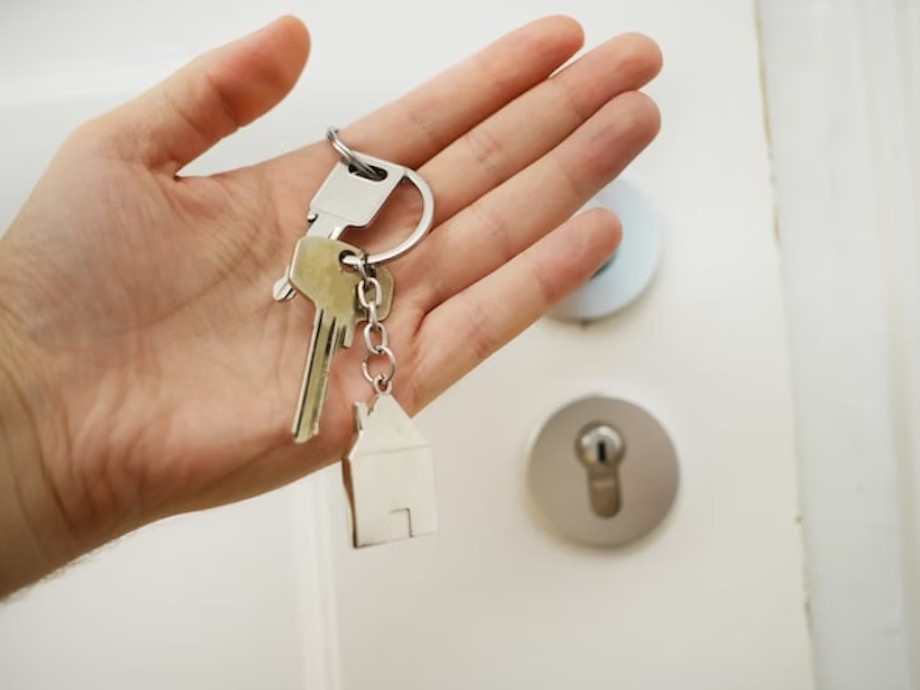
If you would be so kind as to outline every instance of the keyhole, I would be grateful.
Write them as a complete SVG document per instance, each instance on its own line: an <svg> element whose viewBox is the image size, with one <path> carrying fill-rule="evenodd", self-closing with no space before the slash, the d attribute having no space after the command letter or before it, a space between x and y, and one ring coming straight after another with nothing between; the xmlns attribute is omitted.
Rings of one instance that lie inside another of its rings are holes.
<svg viewBox="0 0 920 690"><path fill-rule="evenodd" d="M584 428L576 440L576 454L587 473L589 499L593 512L600 517L611 518L619 512L622 505L621 488L618 473L619 465L625 453L625 441L618 431L607 423L597 422Z"/></svg>

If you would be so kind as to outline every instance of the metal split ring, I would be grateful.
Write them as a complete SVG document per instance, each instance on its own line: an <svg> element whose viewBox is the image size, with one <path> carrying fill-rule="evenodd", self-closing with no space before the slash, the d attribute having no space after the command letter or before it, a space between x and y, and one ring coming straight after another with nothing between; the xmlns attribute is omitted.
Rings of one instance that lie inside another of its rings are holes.
<svg viewBox="0 0 920 690"><path fill-rule="evenodd" d="M370 266L376 266L390 262L402 256L412 250L424 239L431 227L434 215L434 198L431 189L427 183L416 171L405 167L403 177L415 186L421 195L423 204L422 215L412 233L404 240L396 246L384 251L369 254L362 258L355 255L347 255L342 258L342 263L356 269L359 264L364 263Z"/></svg>
<svg viewBox="0 0 920 690"><path fill-rule="evenodd" d="M329 127L326 134L327 138L341 157L348 165L353 167L360 172L363 176L376 181L382 180L385 175L381 175L381 172L367 163L353 151L350 147L345 144L339 136L339 129L335 127Z"/></svg>

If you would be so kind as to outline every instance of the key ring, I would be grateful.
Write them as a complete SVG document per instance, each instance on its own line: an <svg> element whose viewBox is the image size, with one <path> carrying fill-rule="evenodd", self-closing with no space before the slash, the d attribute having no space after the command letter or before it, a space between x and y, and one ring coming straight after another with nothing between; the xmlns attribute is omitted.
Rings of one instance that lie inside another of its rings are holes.
<svg viewBox="0 0 920 690"><path fill-rule="evenodd" d="M375 266L390 262L402 256L417 246L430 230L434 213L434 199L432 191L427 183L416 171L405 167L403 177L415 186L421 195L423 203L422 215L412 233L402 242L387 250L366 255L362 261L369 266ZM355 269L362 260L353 255L343 257L343 263ZM367 156L364 159L372 162L377 159Z"/></svg>
<svg viewBox="0 0 920 690"><path fill-rule="evenodd" d="M363 259L351 254L341 258L343 264L355 269L362 263L369 266L376 266L395 260L413 249L425 236L431 228L434 214L434 198L430 186L414 169L403 167L403 178L409 181L420 193L423 204L422 214L416 227L408 237L396 246L384 251L366 255ZM327 137L344 161L372 179L379 179L373 163L381 163L391 168L392 164L363 153L357 153L345 144L338 135L338 129L330 126L327 130ZM365 173L368 169L370 174Z"/></svg>
<svg viewBox="0 0 920 690"><path fill-rule="evenodd" d="M366 163L348 146L343 142L339 136L339 129L335 127L328 127L326 135L333 147L347 164L355 168L364 176L372 180L377 181L382 179L380 172Z"/></svg>

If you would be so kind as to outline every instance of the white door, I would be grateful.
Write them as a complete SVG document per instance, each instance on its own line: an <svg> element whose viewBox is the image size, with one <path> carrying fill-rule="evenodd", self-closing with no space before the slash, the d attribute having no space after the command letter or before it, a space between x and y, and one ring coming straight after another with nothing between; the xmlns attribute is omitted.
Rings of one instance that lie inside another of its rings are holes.
<svg viewBox="0 0 920 690"><path fill-rule="evenodd" d="M801 535L796 497L792 399L753 1L569 0L563 9L583 22L590 44L621 31L641 30L660 41L667 61L663 74L649 90L663 109L663 134L624 176L644 190L662 222L664 251L656 283L640 302L616 318L583 328L544 320L422 413L418 422L436 450L441 526L437 536L361 551L349 550L343 496L334 467L289 489L248 503L153 525L0 607L0 685L5 688L93 687L248 688L590 688L812 689ZM296 93L283 107L207 156L202 171L270 157L380 103L519 23L561 9L550 1L434 3L229 3L173 0L143 5L97 0L47 5L12 0L0 9L0 146L0 225L10 219L56 145L74 123L135 91L205 46L243 32L284 10L306 19L315 38L311 63ZM528 442L544 418L572 399L600 392L641 403L667 427L679 452L682 484L675 508L660 529L637 545L613 551L588 550L557 539L539 525L525 485ZM366 46L386 44L385 59Z"/></svg>
<svg viewBox="0 0 920 690"><path fill-rule="evenodd" d="M665 229L658 279L644 298L620 316L585 328L543 320L419 416L420 424L436 448L442 525L439 536L377 549L352 551L346 543L347 522L336 470L329 471L332 570L313 595L319 602L333 597L337 641L328 656L345 690L372 688L589 688L801 690L812 688L799 514L796 498L792 396L785 333L754 7L748 2L567 2L564 9L582 21L591 43L618 31L642 30L661 42L666 68L649 90L662 108L661 138L624 174L650 197ZM670 432L679 453L682 484L675 508L661 529L637 545L609 552L580 548L555 538L539 525L526 485L529 442L541 423L556 409L577 398L598 392L635 401L654 414ZM411 59L413 48L459 55L468 42L482 43L499 30L555 8L552 3L473 2L454 5L412 3L412 24L392 32L401 79L424 73ZM368 4L352 38L360 44L374 41L376 27L393 20L388 4ZM321 10L325 25L347 24L346 7ZM421 26L452 26L450 34L417 30Z"/></svg>

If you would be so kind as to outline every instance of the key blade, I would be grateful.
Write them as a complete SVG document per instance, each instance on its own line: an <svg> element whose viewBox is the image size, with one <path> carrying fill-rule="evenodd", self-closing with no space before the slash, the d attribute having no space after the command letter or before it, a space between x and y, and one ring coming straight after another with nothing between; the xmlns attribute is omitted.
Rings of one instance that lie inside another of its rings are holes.
<svg viewBox="0 0 920 690"><path fill-rule="evenodd" d="M338 317L325 310L317 309L296 410L292 426L292 433L295 443L305 443L319 433L320 419L328 388L329 370L335 353L342 339L341 327Z"/></svg>
<svg viewBox="0 0 920 690"><path fill-rule="evenodd" d="M303 444L319 432L320 418L327 391L329 371L336 351L353 338L353 331L358 313L356 309L356 289L361 276L342 265L340 257L344 251L361 256L360 250L346 243L325 238L305 236L299 241L288 277L292 286L315 304L316 309L308 353L292 430L295 442Z"/></svg>

